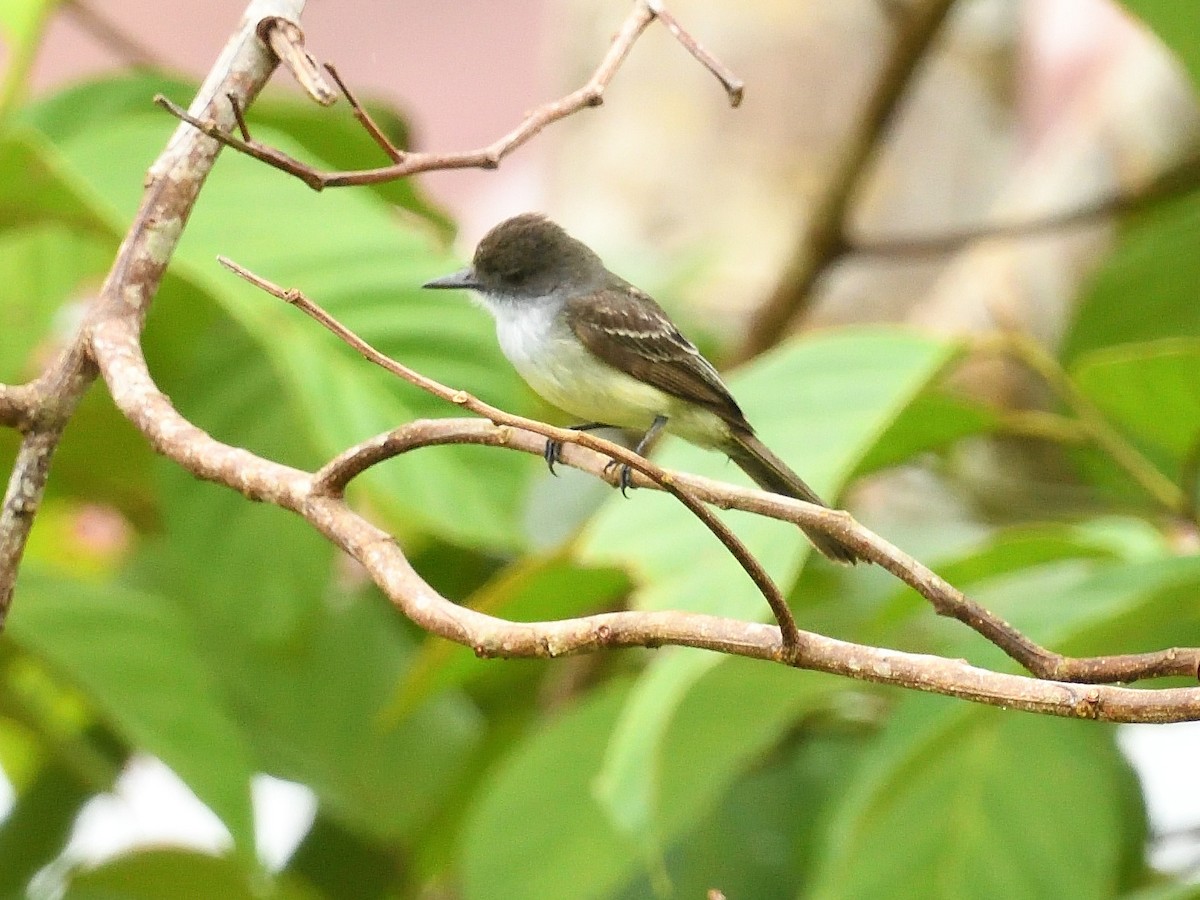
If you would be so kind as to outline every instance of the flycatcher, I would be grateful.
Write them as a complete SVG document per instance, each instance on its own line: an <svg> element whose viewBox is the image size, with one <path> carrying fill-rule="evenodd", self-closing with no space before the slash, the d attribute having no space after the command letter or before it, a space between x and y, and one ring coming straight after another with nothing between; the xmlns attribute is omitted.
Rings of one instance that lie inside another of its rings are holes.
<svg viewBox="0 0 1200 900"><path fill-rule="evenodd" d="M527 383L548 402L587 421L585 428L607 425L643 432L639 454L663 428L690 442L723 452L764 490L825 506L803 480L757 438L754 431L715 369L681 333L651 297L608 270L595 252L540 214L523 214L496 225L479 243L470 267L424 284L426 288L473 290L495 318L500 348ZM804 529L815 548L835 562L854 563L861 559L855 550L816 530ZM546 459L553 465L558 447L549 444Z"/></svg>

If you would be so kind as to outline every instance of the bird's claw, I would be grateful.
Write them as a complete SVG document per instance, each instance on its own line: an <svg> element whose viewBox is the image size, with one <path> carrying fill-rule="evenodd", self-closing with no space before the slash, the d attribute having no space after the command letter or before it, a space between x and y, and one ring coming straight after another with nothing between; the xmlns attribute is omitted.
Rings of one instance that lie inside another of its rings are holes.
<svg viewBox="0 0 1200 900"><path fill-rule="evenodd" d="M620 465L620 472L618 478L618 485L623 496L628 498L628 490L633 487L632 482L632 468L627 464L619 464L617 460L610 460L606 465L604 471L606 475L616 466Z"/></svg>
<svg viewBox="0 0 1200 900"><path fill-rule="evenodd" d="M543 451L543 457L548 467L551 474L557 476L554 465L562 460L562 442L551 439L547 439Z"/></svg>

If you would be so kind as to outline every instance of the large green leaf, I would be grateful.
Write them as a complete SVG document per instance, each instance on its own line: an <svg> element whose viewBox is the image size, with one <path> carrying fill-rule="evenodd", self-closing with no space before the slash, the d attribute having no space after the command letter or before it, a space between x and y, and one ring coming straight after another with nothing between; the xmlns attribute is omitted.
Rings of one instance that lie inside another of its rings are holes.
<svg viewBox="0 0 1200 900"><path fill-rule="evenodd" d="M1112 897L1118 887L1125 831L1145 832L1141 815L1129 816L1125 801L1133 775L1115 747L1111 726L970 707L945 699L913 696L902 705L884 735L869 752L829 831L812 888L806 898L913 898Z"/></svg>
<svg viewBox="0 0 1200 900"><path fill-rule="evenodd" d="M8 624L8 636L81 689L93 701L101 716L134 745L156 755L172 768L223 821L241 846L252 849L254 841L249 789L254 767L240 728L221 697L211 673L189 637L189 627L170 603L159 596L112 586L95 586L25 568L18 587L20 602L15 605Z"/></svg>
<svg viewBox="0 0 1200 900"><path fill-rule="evenodd" d="M466 900L531 900L568 897L582 899L601 896L619 883L639 852L632 840L613 831L590 795L590 783L599 766L604 745L629 686L618 682L592 692L577 706L546 725L522 742L490 779L477 801L464 828L461 856L463 894Z"/></svg>
<svg viewBox="0 0 1200 900"><path fill-rule="evenodd" d="M1064 357L1072 360L1088 351L1116 344L1183 336L1200 337L1200 254L1196 253L1196 235L1200 225L1200 198L1189 196L1173 202L1163 203L1133 219L1125 226L1119 246L1086 288L1079 301L1073 322L1064 341ZM1193 4L1168 3L1163 7L1182 8Z"/></svg>
<svg viewBox="0 0 1200 900"><path fill-rule="evenodd" d="M734 377L730 385L767 443L795 466L816 490L832 498L868 452L944 366L955 346L900 331L874 329L827 334L793 342ZM610 502L585 534L581 553L587 561L627 567L641 583L636 604L652 608L681 608L747 618L761 618L766 604L734 560L715 544L715 539L669 496L652 495ZM603 781L608 808L624 828L649 835L661 804L656 794L658 762L666 758L659 746L674 710L696 680L721 659L698 651L674 651L662 654L643 675L610 747ZM795 527L750 516L730 516L730 522L746 545L785 588L793 581L809 546ZM717 454L674 445L662 456L665 466L731 478ZM735 720L750 710L732 710Z"/></svg>
<svg viewBox="0 0 1200 900"><path fill-rule="evenodd" d="M1195 38L1200 29L1200 5L1188 2L1165 2L1161 0L1122 0L1125 7L1143 20L1172 51L1176 53L1187 70L1194 84L1200 87L1200 49Z"/></svg>
<svg viewBox="0 0 1200 900"><path fill-rule="evenodd" d="M166 897L187 898L191 900L318 900L318 894L297 881L283 879L269 880L233 859L210 856L186 850L155 849L127 854L91 869L78 869L69 874L63 900L158 900Z"/></svg>
<svg viewBox="0 0 1200 900"><path fill-rule="evenodd" d="M824 729L817 722L782 749L732 783L711 813L698 817L690 828L667 847L664 863L674 898L701 898L717 887L728 897L744 897L759 900L793 900L808 877L817 840L831 805L839 803L864 748L869 745L870 734L852 729ZM650 874L640 874L617 896L622 900L641 900L654 895L655 884Z"/></svg>
<svg viewBox="0 0 1200 900"><path fill-rule="evenodd" d="M643 868L657 868L656 847L617 830L596 799L604 749L627 695L627 686L618 684L594 693L578 707L518 745L506 763L493 775L465 830L464 869L467 897L512 898L603 897ZM741 772L773 746L801 712L824 708L841 686L833 679L737 659L713 671L690 691L666 730L662 745L661 792L664 812L657 837L667 843L694 827L715 805ZM530 865L530 859L554 861L552 865ZM635 793L624 800L636 805L642 798ZM524 824L518 830L504 825L515 820Z"/></svg>
<svg viewBox="0 0 1200 900"><path fill-rule="evenodd" d="M1073 376L1079 386L1112 421L1126 429L1140 444L1152 446L1171 463L1170 476L1176 477L1183 462L1197 452L1200 441L1200 338L1176 338L1136 344L1125 344L1093 352L1081 358L1074 367Z"/></svg>
<svg viewBox="0 0 1200 900"><path fill-rule="evenodd" d="M520 406L528 396L509 366L503 363L486 317L461 302L420 291L420 283L457 265L432 239L433 230L412 217L397 219L378 193L348 190L316 194L297 181L246 158L226 152L209 179L172 264L172 272L198 290L187 290L186 302L210 302L241 325L255 342L246 349L272 368L282 387L277 400L294 409L301 437L323 456L418 416L451 414L454 408L375 370L314 324L216 266L213 258L221 252L288 286L300 287L382 349L442 380L508 406ZM409 530L428 530L469 544L510 547L521 543L517 501L533 462L517 454L466 448L442 448L378 467L361 484L375 505ZM123 99L103 118L86 113L87 91L80 91L35 111L29 119L57 141L56 151L102 202L105 218L115 233L123 231L140 198L144 171L171 132L175 121L147 104L144 111L131 110ZM260 137L299 155L305 152L287 136L263 128ZM218 394L227 373L217 370L203 373L206 386ZM184 301L165 287L157 306ZM242 437L236 430L215 436L236 444ZM146 340L156 341L153 320Z"/></svg>
<svg viewBox="0 0 1200 900"><path fill-rule="evenodd" d="M730 386L765 442L790 463L816 491L833 500L866 453L943 366L955 349L954 345L898 330L864 329L818 335L794 341L732 376ZM627 567L641 584L637 604L643 608L680 608L755 619L765 614L765 603L738 565L688 512L671 497L646 490L627 502L617 495L586 529L579 553L586 562ZM730 523L760 561L784 585L790 584L810 546L795 527L745 515L730 517ZM675 443L660 456L664 466L726 479L746 481L721 455Z"/></svg>

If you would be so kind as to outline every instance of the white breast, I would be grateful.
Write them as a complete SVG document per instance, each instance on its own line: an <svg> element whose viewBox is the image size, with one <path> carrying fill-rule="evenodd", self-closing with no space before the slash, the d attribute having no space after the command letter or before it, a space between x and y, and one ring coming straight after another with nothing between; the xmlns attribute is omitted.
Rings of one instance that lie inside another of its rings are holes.
<svg viewBox="0 0 1200 900"><path fill-rule="evenodd" d="M497 334L503 352L530 386L547 401L582 420L600 422L635 429L647 429L657 415L669 415L673 402L669 395L614 369L591 354L558 318L559 306L551 304L523 304L517 308L509 308L497 316Z"/></svg>

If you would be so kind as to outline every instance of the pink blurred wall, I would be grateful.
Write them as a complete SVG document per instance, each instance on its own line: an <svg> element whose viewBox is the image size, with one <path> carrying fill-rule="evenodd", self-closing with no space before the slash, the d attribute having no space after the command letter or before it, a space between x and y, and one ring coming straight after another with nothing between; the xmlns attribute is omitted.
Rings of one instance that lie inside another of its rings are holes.
<svg viewBox="0 0 1200 900"><path fill-rule="evenodd" d="M360 0L352 5L324 0L311 0L303 18L309 48L319 60L333 62L358 94L390 99L410 115L416 138L425 149L468 149L491 141L517 123L525 110L550 96L542 74L544 27L549 0L404 0ZM246 7L244 0L180 0L166 4L153 0L87 0L88 6L143 46L157 59L198 78L206 72ZM34 71L34 87L40 91L120 67L124 60L85 29L70 11L56 13ZM437 197L460 213L470 208L476 197L506 175L503 168L498 172L437 173L423 182Z"/></svg>

